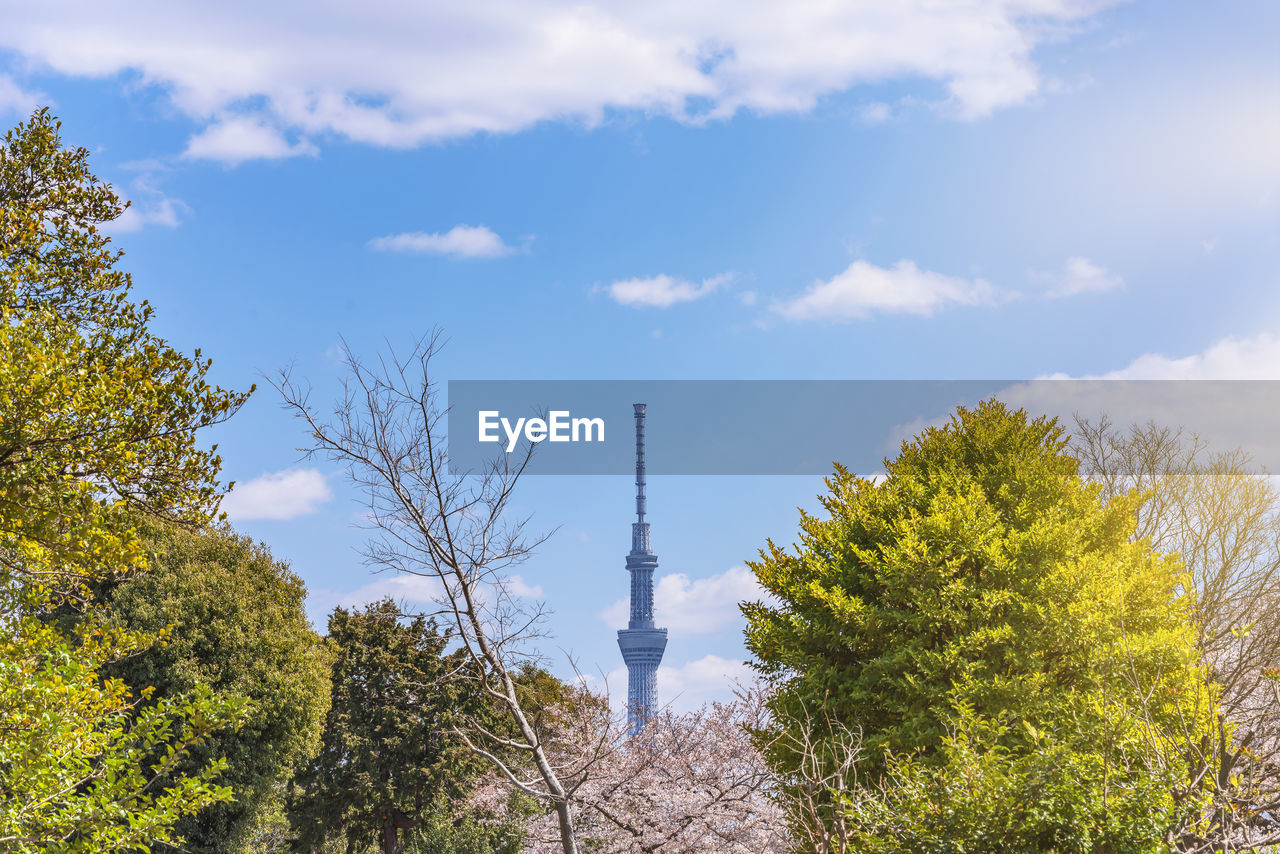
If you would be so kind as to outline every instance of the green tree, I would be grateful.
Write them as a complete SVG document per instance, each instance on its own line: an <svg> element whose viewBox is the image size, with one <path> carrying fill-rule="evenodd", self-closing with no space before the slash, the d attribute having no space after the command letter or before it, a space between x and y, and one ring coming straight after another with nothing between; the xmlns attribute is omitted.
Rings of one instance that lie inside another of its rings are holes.
<svg viewBox="0 0 1280 854"><path fill-rule="evenodd" d="M9 851L128 851L171 837L177 819L231 795L213 781L222 765L218 759L183 777L171 773L184 756L213 732L240 719L239 703L212 698L206 691L161 700L136 713L138 700L121 681L101 677L104 665L148 646L150 638L83 619L70 634L49 622L50 613L69 604L91 608L87 583L147 567L134 522L140 517L161 517L180 525L203 526L215 512L222 493L216 449L200 447L196 432L233 414L246 398L207 383L208 361L179 352L150 332L151 307L130 299L131 278L115 267L122 255L98 229L125 209L114 193L89 172L85 148L63 149L59 123L44 109L5 135L0 151L0 670L0 846Z"/></svg>
<svg viewBox="0 0 1280 854"><path fill-rule="evenodd" d="M507 813L498 821L484 821L475 815L467 814L457 815L458 811L443 794L439 793L430 808L425 812L423 823L412 830L404 847L405 854L519 854L523 849L521 844L523 837L520 821L539 812L538 805L529 798L519 793L512 793Z"/></svg>
<svg viewBox="0 0 1280 854"><path fill-rule="evenodd" d="M827 517L802 514L799 548L790 553L770 542L752 569L778 602L745 604L748 643L758 668L776 683L774 728L759 735L772 764L795 788L803 786L796 769L840 766L850 731L859 734L857 762L846 765L843 800L822 813L830 834L813 848L878 851L960 851L1131 852L1168 850L1173 831L1202 807L1202 791L1176 784L1185 769L1171 745L1185 735L1207 734L1214 701L1198 660L1180 563L1131 538L1137 495L1099 501L1099 488L1082 481L1058 424L988 401L905 444L879 480L859 478L838 466L822 502Z"/></svg>
<svg viewBox="0 0 1280 854"><path fill-rule="evenodd" d="M151 527L145 540L151 569L124 581L106 597L113 623L132 631L164 635L166 640L109 668L109 672L137 690L152 685L155 698L179 697L205 685L219 696L247 700L248 715L241 729L215 734L178 767L178 773L188 773L216 756L228 762L218 780L233 789L235 801L216 805L183 820L177 828L189 847L208 853L244 851L262 814L274 807L277 796L301 763L317 751L330 698L330 659L324 642L310 627L305 611L305 585L284 562L274 559L266 547L223 527L193 533L171 526Z"/></svg>
<svg viewBox="0 0 1280 854"><path fill-rule="evenodd" d="M386 854L400 854L412 832L430 819L441 798L460 799L480 769L479 761L451 731L456 723L483 710L467 680L457 678L467 662L463 651L446 652L450 637L424 617L404 618L394 602L385 600L360 610L335 609L329 620L328 637L333 647L332 698L319 755L296 778L298 791L290 812L299 850L307 851L344 837L352 851L375 845Z"/></svg>
<svg viewBox="0 0 1280 854"><path fill-rule="evenodd" d="M147 638L89 627L68 637L47 621L9 612L0 620L0 849L9 852L92 852L142 850L157 842L176 840L174 824L205 806L231 798L230 789L215 782L225 763L217 758L185 774L174 773L186 755L214 732L235 725L243 714L238 702L211 697L207 688L151 703L139 710L134 705L149 698L149 689L132 696L125 683L99 676L103 666L147 645Z"/></svg>
<svg viewBox="0 0 1280 854"><path fill-rule="evenodd" d="M202 526L216 511L223 491L216 479L221 463L214 448L199 447L197 431L231 416L247 397L208 384L209 361L177 351L148 331L153 312L147 301L130 301L131 277L115 267L122 255L97 228L125 210L113 190L89 173L85 148L62 149L58 122L42 109L6 135L0 154L0 427L0 546L12 556L5 567L47 586L70 577L118 573L145 565L134 528L138 516L161 516L187 525Z"/></svg>

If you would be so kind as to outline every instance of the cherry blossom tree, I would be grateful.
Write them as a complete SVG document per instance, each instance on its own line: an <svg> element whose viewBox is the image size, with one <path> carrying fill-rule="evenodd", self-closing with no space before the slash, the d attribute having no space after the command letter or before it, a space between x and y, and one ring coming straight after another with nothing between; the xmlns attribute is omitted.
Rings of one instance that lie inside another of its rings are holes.
<svg viewBox="0 0 1280 854"><path fill-rule="evenodd" d="M748 854L789 849L783 811L775 797L774 781L750 735L764 725L766 688L760 682L738 688L732 701L710 703L685 714L666 709L652 716L638 736L628 737L625 716L611 714L605 697L582 689L549 719L551 731L543 743L554 743L553 764L581 769L574 792L575 824L584 843L602 854L646 854L650 852L719 852ZM548 814L525 825L527 847L538 854L556 850L558 837L553 814ZM496 775L476 793L476 804L502 816L509 788Z"/></svg>

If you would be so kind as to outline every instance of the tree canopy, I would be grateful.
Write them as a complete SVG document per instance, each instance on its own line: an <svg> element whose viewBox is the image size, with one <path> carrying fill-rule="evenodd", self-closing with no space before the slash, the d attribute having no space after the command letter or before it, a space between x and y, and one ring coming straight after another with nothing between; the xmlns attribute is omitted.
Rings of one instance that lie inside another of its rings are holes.
<svg viewBox="0 0 1280 854"><path fill-rule="evenodd" d="M1165 746L1176 735L1205 733L1214 700L1198 659L1181 564L1131 540L1137 496L1118 496L1103 504L1097 487L1082 480L1057 422L987 401L906 443L880 479L859 478L838 465L822 501L826 516L801 515L799 546L792 552L770 543L751 568L777 602L744 605L754 663L778 688L771 702L778 723L760 736L774 768L786 778L806 762L805 749L822 757L842 731L860 734L851 808L827 813L846 821L859 850L914 851L1159 851L1169 832L1199 810L1201 793L1193 786L1178 788L1182 760Z"/></svg>
<svg viewBox="0 0 1280 854"><path fill-rule="evenodd" d="M141 515L198 527L215 514L221 493L217 451L201 446L196 431L232 415L247 397L207 383L209 361L177 351L150 331L151 307L130 299L131 277L116 266L122 255L99 228L125 209L111 188L90 173L86 149L62 147L59 123L44 109L6 134L0 150L0 788L0 844L8 851L125 851L173 838L174 822L232 794L214 781L223 763L213 758L187 775L174 773L184 756L213 732L242 720L242 704L200 690L134 707L152 692L133 693L119 680L101 677L103 666L150 645L151 637L105 625L95 617L87 583L146 567L146 558L134 524ZM88 608L89 616L67 633L48 619L55 608Z"/></svg>
<svg viewBox="0 0 1280 854"><path fill-rule="evenodd" d="M330 701L330 657L324 641L311 629L305 612L305 586L286 564L274 558L266 547L223 527L190 533L172 525L147 527L144 542L150 570L128 578L106 596L113 624L132 630L165 637L163 641L106 669L137 690L152 686L155 698L178 697L204 686L220 696L246 701L248 717L238 731L217 732L179 767L188 771L219 755L228 763L218 780L233 789L235 801L210 807L178 824L187 845L209 853L246 851L248 838L263 812L277 806L275 801L295 770L318 749L323 721Z"/></svg>
<svg viewBox="0 0 1280 854"><path fill-rule="evenodd" d="M131 276L116 267L123 254L98 227L122 214L125 204L89 171L87 149L62 147L58 122L44 109L7 134L0 152L0 409L0 545L16 556L10 568L47 579L76 569L83 573L118 572L140 566L143 560L133 529L137 514L163 516L187 524L204 524L215 512L223 490L216 480L221 462L214 448L201 448L196 431L231 416L248 396L208 384L209 360L182 353L151 333L152 306L130 300Z"/></svg>
<svg viewBox="0 0 1280 854"><path fill-rule="evenodd" d="M458 678L458 672L469 664L462 651L447 652L450 637L425 617L405 618L392 600L384 600L359 610L335 609L329 618L328 639L333 648L332 697L319 753L299 774L290 814L301 851L342 838L357 850L375 844L386 854L400 854L413 831L423 826L440 803L463 796L482 765L452 731L464 715L481 713L482 705L470 681Z"/></svg>

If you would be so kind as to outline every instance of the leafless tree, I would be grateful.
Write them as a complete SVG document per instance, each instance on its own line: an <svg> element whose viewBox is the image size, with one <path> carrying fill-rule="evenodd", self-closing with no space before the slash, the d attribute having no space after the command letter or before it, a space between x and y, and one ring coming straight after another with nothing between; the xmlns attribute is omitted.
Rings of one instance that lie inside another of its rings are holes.
<svg viewBox="0 0 1280 854"><path fill-rule="evenodd" d="M422 339L404 356L391 351L369 364L346 352L343 394L331 413L322 414L310 402L310 387L296 383L286 370L275 382L287 408L305 423L312 440L305 453L325 456L342 465L367 501L367 523L373 534L365 549L366 562L376 570L424 576L433 582L442 615L469 656L469 666L456 676L477 679L482 691L508 713L515 735L497 732L474 719L455 733L475 752L489 759L507 784L544 801L556 817L560 847L567 854L579 851L572 802L604 744L577 745L571 756L551 742L517 681L519 667L532 657L531 642L541 635L546 609L517 595L511 574L548 536L529 532L529 518L511 518L512 493L531 460L532 445L523 454L501 455L482 471L473 474L450 472L444 440L446 413L428 368L443 343L438 331Z"/></svg>
<svg viewBox="0 0 1280 854"><path fill-rule="evenodd" d="M1190 763L1191 782L1208 787L1213 796L1197 830L1189 828L1179 841L1181 850L1215 852L1263 850L1280 844L1280 495L1269 476L1240 450L1212 452L1200 438L1153 423L1117 430L1105 417L1095 423L1078 417L1072 449L1082 463L1082 474L1101 484L1104 501L1137 490L1144 498L1137 512L1137 538L1149 540L1157 550L1179 553L1188 574L1189 600L1196 622L1200 652L1217 695L1220 712L1209 736L1189 737L1192 728L1162 734L1159 755L1184 756Z"/></svg>
<svg viewBox="0 0 1280 854"><path fill-rule="evenodd" d="M851 796L866 792L866 783L859 779L860 767L864 759L861 731L831 717L824 709L816 720L808 709L803 709L803 718L795 721L796 725L779 729L772 734L774 741L766 746L778 755L789 757L788 773L780 775L778 797L793 844L791 850L827 854L849 854L854 851L853 826L846 805Z"/></svg>

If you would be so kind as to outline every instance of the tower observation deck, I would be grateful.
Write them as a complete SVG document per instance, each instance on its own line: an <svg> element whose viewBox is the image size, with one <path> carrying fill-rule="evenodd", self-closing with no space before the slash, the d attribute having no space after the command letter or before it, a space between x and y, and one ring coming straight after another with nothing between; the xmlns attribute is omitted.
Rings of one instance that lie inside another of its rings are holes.
<svg viewBox="0 0 1280 854"><path fill-rule="evenodd" d="M650 527L646 520L644 424L646 405L638 402L634 407L636 430L636 520L632 525L631 550L626 559L626 568L630 573L630 614L628 629L618 630L618 643L628 670L628 718L632 735L639 731L657 706L656 674L667 643L667 628L655 628L653 610L653 574L659 563L651 548Z"/></svg>

